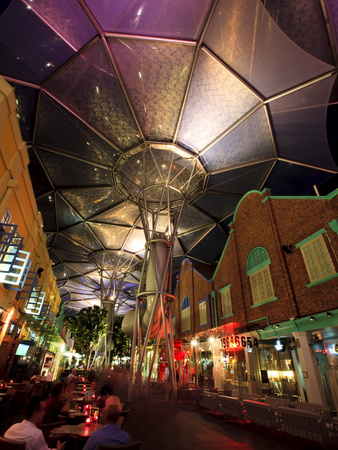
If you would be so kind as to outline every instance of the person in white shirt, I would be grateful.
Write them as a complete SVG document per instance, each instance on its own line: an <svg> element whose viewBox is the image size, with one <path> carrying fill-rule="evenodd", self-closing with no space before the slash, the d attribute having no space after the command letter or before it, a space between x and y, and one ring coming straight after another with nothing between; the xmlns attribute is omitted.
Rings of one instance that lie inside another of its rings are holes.
<svg viewBox="0 0 338 450"><path fill-rule="evenodd" d="M33 396L28 403L26 413L26 418L21 422L13 425L5 432L4 436L5 438L26 443L25 444L25 450L50 450L45 440L42 431L37 427L41 426L43 418L45 414L45 403L41 396ZM64 450L66 444L58 442L56 450Z"/></svg>
<svg viewBox="0 0 338 450"><path fill-rule="evenodd" d="M111 406L116 406L118 412L121 413L122 409L122 406L119 397L113 395L113 391L112 387L108 384L107 384L103 386L102 386L99 392L99 396L96 402L96 404L100 409L100 423L103 423L104 421L105 416L107 408Z"/></svg>
<svg viewBox="0 0 338 450"><path fill-rule="evenodd" d="M74 368L71 373L68 376L68 381L76 381L78 380L77 373L77 372Z"/></svg>

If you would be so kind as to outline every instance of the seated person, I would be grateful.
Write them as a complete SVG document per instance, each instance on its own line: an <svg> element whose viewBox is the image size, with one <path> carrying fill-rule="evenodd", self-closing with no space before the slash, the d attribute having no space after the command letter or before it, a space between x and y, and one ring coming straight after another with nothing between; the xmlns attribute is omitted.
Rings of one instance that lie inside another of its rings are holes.
<svg viewBox="0 0 338 450"><path fill-rule="evenodd" d="M30 379L30 384L35 384L40 382L40 374L39 376L38 372L35 372L31 378Z"/></svg>
<svg viewBox="0 0 338 450"><path fill-rule="evenodd" d="M73 381L77 381L78 380L77 373L77 372L74 368L71 373L68 376L68 380L69 382Z"/></svg>
<svg viewBox="0 0 338 450"><path fill-rule="evenodd" d="M94 401L95 401L96 397L96 381L93 381L91 384L90 390L89 388L85 393L84 402L86 403L90 403Z"/></svg>
<svg viewBox="0 0 338 450"><path fill-rule="evenodd" d="M124 445L130 443L130 437L128 433L120 429L119 425L117 423L119 416L119 411L117 405L112 405L107 407L105 414L104 421L105 425L101 428L93 432L87 441L83 449L84 450L97 450L100 445Z"/></svg>
<svg viewBox="0 0 338 450"><path fill-rule="evenodd" d="M116 405L120 413L122 410L122 406L119 398L118 397L113 395L113 390L111 386L107 384L103 386L102 387L99 392L99 398L97 399L96 404L99 408L105 408L112 405Z"/></svg>
<svg viewBox="0 0 338 450"><path fill-rule="evenodd" d="M8 439L19 441L25 443L25 450L50 450L45 440L42 431L37 427L41 426L45 412L45 403L41 396L33 396L28 403L25 418L22 422L14 424L5 432L4 437ZM57 446L57 450L64 450L66 444L58 442Z"/></svg>
<svg viewBox="0 0 338 450"><path fill-rule="evenodd" d="M52 388L51 395L47 399L45 403L46 413L43 420L43 423L52 423L60 421L59 415L63 415L67 416L70 408L70 402L65 398L64 393L64 386L62 383L58 383Z"/></svg>

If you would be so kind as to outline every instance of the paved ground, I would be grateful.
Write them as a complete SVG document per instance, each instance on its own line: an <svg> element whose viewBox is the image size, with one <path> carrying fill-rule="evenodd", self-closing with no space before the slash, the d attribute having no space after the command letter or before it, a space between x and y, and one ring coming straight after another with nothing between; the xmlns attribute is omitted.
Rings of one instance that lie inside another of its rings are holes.
<svg viewBox="0 0 338 450"><path fill-rule="evenodd" d="M272 433L268 430L253 425L253 424L227 420L221 416L217 416L204 410L199 410L194 404L174 403L165 402L163 398L159 398L155 396L151 396L146 399L141 399L132 403L130 411L125 420L124 429L131 435L133 440L142 440L142 450L211 450L215 449L238 450L279 450L283 449L294 450L298 449L317 450L323 448L318 444L292 438L288 436L281 436L279 432Z"/></svg>

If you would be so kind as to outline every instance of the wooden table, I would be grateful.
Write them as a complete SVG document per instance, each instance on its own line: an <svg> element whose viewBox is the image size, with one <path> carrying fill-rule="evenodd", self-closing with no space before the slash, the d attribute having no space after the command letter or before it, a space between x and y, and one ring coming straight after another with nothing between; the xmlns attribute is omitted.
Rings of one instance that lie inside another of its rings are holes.
<svg viewBox="0 0 338 450"><path fill-rule="evenodd" d="M53 429L50 434L50 438L72 437L76 439L87 439L93 432L102 427L102 425L98 423L92 423L88 425L83 423L76 425L62 425L61 427Z"/></svg>

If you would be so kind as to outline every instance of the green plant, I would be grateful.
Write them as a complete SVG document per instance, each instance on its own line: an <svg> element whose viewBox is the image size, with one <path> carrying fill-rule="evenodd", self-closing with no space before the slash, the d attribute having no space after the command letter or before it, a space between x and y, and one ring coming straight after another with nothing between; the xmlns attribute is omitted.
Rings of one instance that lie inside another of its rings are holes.
<svg viewBox="0 0 338 450"><path fill-rule="evenodd" d="M107 327L107 309L95 306L93 307L85 308L79 311L77 317L68 318L65 324L66 328L70 331L72 339L74 339L74 347L77 352L85 356L86 366L86 371L88 364L90 355L93 348L104 334Z"/></svg>

